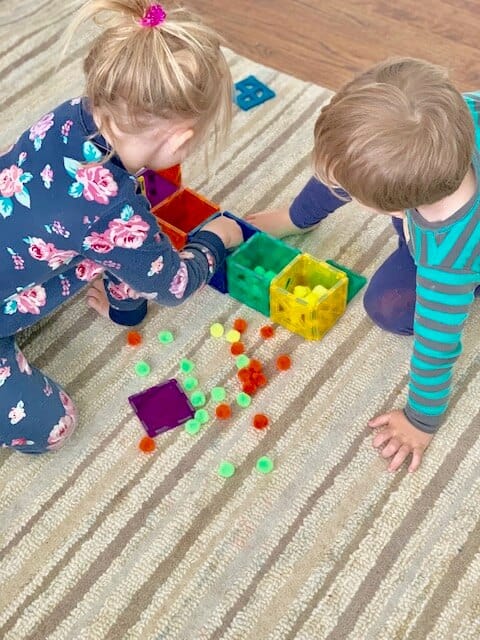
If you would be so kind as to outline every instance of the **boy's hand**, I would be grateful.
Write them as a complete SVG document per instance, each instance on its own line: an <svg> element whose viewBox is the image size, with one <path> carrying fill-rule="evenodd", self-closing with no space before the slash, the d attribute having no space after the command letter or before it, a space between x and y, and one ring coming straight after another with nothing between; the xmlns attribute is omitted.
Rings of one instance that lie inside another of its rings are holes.
<svg viewBox="0 0 480 640"><path fill-rule="evenodd" d="M219 236L228 250L239 245L243 242L243 235L241 227L232 219L226 216L219 216L203 226L201 230L209 231Z"/></svg>
<svg viewBox="0 0 480 640"><path fill-rule="evenodd" d="M302 232L303 230L294 225L291 220L288 207L274 210L259 212L247 215L244 220L261 230L275 237L281 238L282 237Z"/></svg>
<svg viewBox="0 0 480 640"><path fill-rule="evenodd" d="M396 410L391 412L378 416L369 421L369 426L374 429L380 429L374 437L372 445L376 448L384 446L380 454L383 458L391 458L388 470L392 472L398 470L409 454L413 454L408 469L409 473L417 470L420 465L425 450L431 442L433 435L425 433L413 426L402 411Z"/></svg>

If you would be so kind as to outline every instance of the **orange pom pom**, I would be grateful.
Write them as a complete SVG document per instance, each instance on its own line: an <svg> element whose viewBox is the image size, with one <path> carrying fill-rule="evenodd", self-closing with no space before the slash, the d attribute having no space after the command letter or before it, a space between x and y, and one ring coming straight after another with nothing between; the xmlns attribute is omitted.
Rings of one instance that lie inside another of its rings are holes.
<svg viewBox="0 0 480 640"><path fill-rule="evenodd" d="M146 436L140 440L140 441L138 445L139 449L143 452L145 453L149 453L153 452L156 448L156 444L153 438Z"/></svg>
<svg viewBox="0 0 480 640"><path fill-rule="evenodd" d="M245 352L245 348L242 342L236 342L231 345L230 350L232 354L232 355L236 356L241 354Z"/></svg>
<svg viewBox="0 0 480 640"><path fill-rule="evenodd" d="M227 419L231 417L231 409L229 405L227 404L220 404L216 407L215 411L217 418L222 419Z"/></svg>
<svg viewBox="0 0 480 640"><path fill-rule="evenodd" d="M285 371L289 369L291 366L291 360L289 356L285 354L278 356L276 363L277 369L281 371Z"/></svg>
<svg viewBox="0 0 480 640"><path fill-rule="evenodd" d="M261 430L267 427L269 423L269 421L268 417L263 414L256 414L253 419L253 425L255 429Z"/></svg>
<svg viewBox="0 0 480 640"><path fill-rule="evenodd" d="M142 342L142 337L140 333L136 331L129 331L127 335L127 343L131 346L137 346L141 344Z"/></svg>
<svg viewBox="0 0 480 640"><path fill-rule="evenodd" d="M243 333L246 329L248 325L246 321L242 318L236 318L233 325L234 329L241 333Z"/></svg>
<svg viewBox="0 0 480 640"><path fill-rule="evenodd" d="M261 337L265 338L263 339L268 339L273 337L275 332L273 326L269 325L264 325L266 326L261 327L260 331Z"/></svg>
<svg viewBox="0 0 480 640"><path fill-rule="evenodd" d="M258 360L256 359L251 359L248 368L252 371L257 372L261 372L263 367L262 363Z"/></svg>

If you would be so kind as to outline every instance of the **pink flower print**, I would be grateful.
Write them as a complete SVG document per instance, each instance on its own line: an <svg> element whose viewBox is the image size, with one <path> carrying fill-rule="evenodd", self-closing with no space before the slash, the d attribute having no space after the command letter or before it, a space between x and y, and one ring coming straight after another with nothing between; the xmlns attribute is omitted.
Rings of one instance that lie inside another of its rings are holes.
<svg viewBox="0 0 480 640"><path fill-rule="evenodd" d="M108 284L108 290L112 297L118 300L132 299L136 300L137 299L144 298L150 300L154 299L159 295L155 292L153 293L137 292L127 284L123 282L117 284L110 282Z"/></svg>
<svg viewBox="0 0 480 640"><path fill-rule="evenodd" d="M35 441L29 440L28 440L24 437L19 437L21 438L16 438L11 440L10 447L22 446L29 445L33 445Z"/></svg>
<svg viewBox="0 0 480 640"><path fill-rule="evenodd" d="M106 233L113 243L117 246L125 248L136 249L142 246L148 234L150 226L140 215L133 215L130 219L126 220L119 218L110 221Z"/></svg>
<svg viewBox="0 0 480 640"><path fill-rule="evenodd" d="M11 165L11 167L3 169L0 175L0 194L5 198L10 198L16 194L21 193L23 189L23 185L20 179L23 174L23 170L15 165Z"/></svg>
<svg viewBox="0 0 480 640"><path fill-rule="evenodd" d="M45 261L49 259L51 255L53 255L56 249L52 243L47 243L41 238L32 237L28 239L29 246L28 250L30 255L36 260Z"/></svg>
<svg viewBox="0 0 480 640"><path fill-rule="evenodd" d="M177 299L181 299L183 296L188 283L188 271L185 263L181 260L179 268L170 285L169 290Z"/></svg>
<svg viewBox="0 0 480 640"><path fill-rule="evenodd" d="M53 181L54 173L49 164L47 164L43 169L40 174L41 177L44 185L46 189L50 189L51 185Z"/></svg>
<svg viewBox="0 0 480 640"><path fill-rule="evenodd" d="M105 167L100 165L81 166L77 169L75 178L78 183L83 186L83 195L86 200L95 202L106 205L110 203L110 197L116 196L118 192L118 186L113 177L112 173Z"/></svg>
<svg viewBox="0 0 480 640"><path fill-rule="evenodd" d="M55 248L48 258L48 266L54 270L65 264L68 264L72 259L74 257L79 254L72 250L60 250Z"/></svg>
<svg viewBox="0 0 480 640"><path fill-rule="evenodd" d="M27 157L27 153L24 151L23 151L19 154L18 161L18 166L22 166L25 161Z"/></svg>
<svg viewBox="0 0 480 640"><path fill-rule="evenodd" d="M15 270L22 270L26 267L24 267L24 262L23 258L19 255L12 249L9 247L5 248L10 255L11 255L14 265Z"/></svg>
<svg viewBox="0 0 480 640"><path fill-rule="evenodd" d="M118 283L108 282L108 288L109 292L112 297L117 300L134 299L139 299L141 296L133 289L127 284L123 282Z"/></svg>
<svg viewBox="0 0 480 640"><path fill-rule="evenodd" d="M68 120L62 125L61 129L62 139L65 145L66 144L68 143L68 137L70 133L70 130L73 124L73 120Z"/></svg>
<svg viewBox="0 0 480 640"><path fill-rule="evenodd" d="M45 138L48 131L54 124L54 113L48 113L41 118L38 122L33 125L30 129L29 139L34 142L34 147L37 152L41 148L44 137Z"/></svg>
<svg viewBox="0 0 480 640"><path fill-rule="evenodd" d="M162 271L164 264L163 256L161 256L154 260L151 264L151 266L149 271L147 275L150 276L156 275Z"/></svg>
<svg viewBox="0 0 480 640"><path fill-rule="evenodd" d="M44 394L48 397L52 395L53 393L53 389L50 383L46 377L44 377L45 386L43 390Z"/></svg>
<svg viewBox="0 0 480 640"><path fill-rule="evenodd" d="M104 268L95 262L89 259L85 259L79 263L76 268L76 275L79 280L86 281L91 281L104 272Z"/></svg>
<svg viewBox="0 0 480 640"><path fill-rule="evenodd" d="M118 270L121 268L121 264L110 260L103 260L102 263L105 267L116 270Z"/></svg>
<svg viewBox="0 0 480 640"><path fill-rule="evenodd" d="M107 253L111 251L114 247L113 243L105 234L101 234L96 232L92 232L92 234L86 237L84 241L83 245L85 249L90 249L98 253Z"/></svg>
<svg viewBox="0 0 480 640"><path fill-rule="evenodd" d="M72 417L76 417L77 413L73 402L69 396L62 390L60 390L59 395L61 401L67 415Z"/></svg>
<svg viewBox="0 0 480 640"><path fill-rule="evenodd" d="M22 291L14 296L17 303L17 310L21 313L30 313L34 315L40 315L40 308L46 304L46 294L45 289L40 285L38 285Z"/></svg>
<svg viewBox="0 0 480 640"><path fill-rule="evenodd" d="M8 415L11 424L14 425L18 423L27 416L24 407L24 402L20 400L14 408L13 406Z"/></svg>
<svg viewBox="0 0 480 640"><path fill-rule="evenodd" d="M195 257L195 256L191 251L185 250L183 250L179 252L179 256L183 259L194 259Z"/></svg>
<svg viewBox="0 0 480 640"><path fill-rule="evenodd" d="M71 288L69 279L63 275L59 275L60 280L62 289L62 296L67 297L70 295L70 288Z"/></svg>
<svg viewBox="0 0 480 640"><path fill-rule="evenodd" d="M70 236L70 231L69 231L58 221L54 221L51 227L52 231L58 235L63 236L61 237L69 238Z"/></svg>
<svg viewBox="0 0 480 640"><path fill-rule="evenodd" d="M16 352L16 359L20 372L28 375L32 375L32 370L27 360L22 351L18 350Z"/></svg>
<svg viewBox="0 0 480 640"><path fill-rule="evenodd" d="M70 437L74 430L75 426L75 418L69 414L59 419L61 420L53 427L48 437L48 444L47 448L50 450L55 450L61 447L68 438Z"/></svg>
<svg viewBox="0 0 480 640"><path fill-rule="evenodd" d="M81 97L78 97L71 100L70 103L73 106L81 103Z"/></svg>
<svg viewBox="0 0 480 640"><path fill-rule="evenodd" d="M9 366L1 366L0 369L0 387L3 386L8 377L10 377L11 373L11 370Z"/></svg>

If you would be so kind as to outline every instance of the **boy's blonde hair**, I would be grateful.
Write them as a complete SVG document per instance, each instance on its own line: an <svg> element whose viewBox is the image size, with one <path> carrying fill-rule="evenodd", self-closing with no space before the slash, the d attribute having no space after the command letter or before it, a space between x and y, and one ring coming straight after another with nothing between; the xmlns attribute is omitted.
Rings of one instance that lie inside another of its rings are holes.
<svg viewBox="0 0 480 640"><path fill-rule="evenodd" d="M85 59L86 93L91 107L100 121L100 129L112 138L110 124L112 120L122 131L134 133L136 129L149 128L157 118L173 121L192 121L195 143L202 141L213 127L215 143L222 140L228 132L232 115L232 80L228 65L220 47L221 41L217 33L193 14L182 8L165 8L167 18L156 27L143 27L139 22L153 3L148 0L88 0L79 11L70 28L66 39L70 39L81 23L91 19L104 28L94 41Z"/></svg>
<svg viewBox="0 0 480 640"><path fill-rule="evenodd" d="M469 110L461 95L450 82L444 69L424 61L410 58L401 58L382 62L359 76L342 88L322 110L315 126L314 164L318 177L332 187L339 185L363 205L390 212L437 202L455 191L460 185L471 165L474 147L474 128Z"/></svg>

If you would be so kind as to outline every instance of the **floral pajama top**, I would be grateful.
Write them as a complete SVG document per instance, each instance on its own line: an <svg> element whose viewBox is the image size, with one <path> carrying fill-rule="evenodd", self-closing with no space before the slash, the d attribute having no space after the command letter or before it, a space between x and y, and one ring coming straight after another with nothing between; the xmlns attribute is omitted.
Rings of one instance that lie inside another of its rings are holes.
<svg viewBox="0 0 480 640"><path fill-rule="evenodd" d="M102 165L101 160L107 149L106 141L98 134L86 100L78 98L65 103L46 115L20 136L16 143L0 158L0 338L10 336L49 313L91 279L104 272L112 319L125 324L135 324L145 316L147 298L168 306L179 304L208 281L225 256L225 248L217 235L204 231L197 233L183 251L177 252L158 227L146 199L139 194L135 177L130 175L116 156Z"/></svg>

